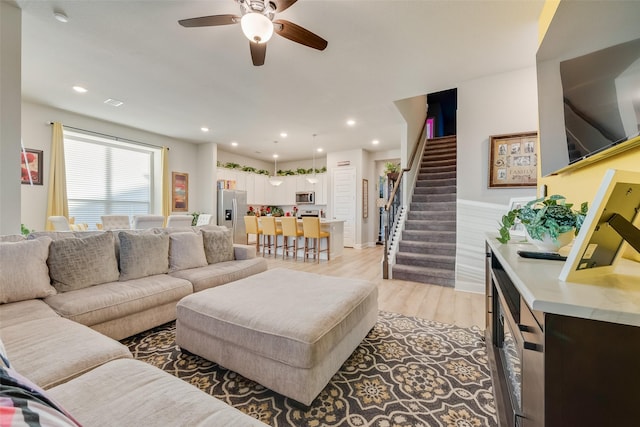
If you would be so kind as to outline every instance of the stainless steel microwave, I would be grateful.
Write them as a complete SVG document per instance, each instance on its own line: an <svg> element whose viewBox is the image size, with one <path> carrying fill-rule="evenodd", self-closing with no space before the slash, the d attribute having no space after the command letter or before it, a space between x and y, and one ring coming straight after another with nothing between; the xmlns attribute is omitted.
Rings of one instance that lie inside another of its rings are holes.
<svg viewBox="0 0 640 427"><path fill-rule="evenodd" d="M301 204L315 204L315 192L311 191L305 191L301 192L296 192L296 204L300 205Z"/></svg>

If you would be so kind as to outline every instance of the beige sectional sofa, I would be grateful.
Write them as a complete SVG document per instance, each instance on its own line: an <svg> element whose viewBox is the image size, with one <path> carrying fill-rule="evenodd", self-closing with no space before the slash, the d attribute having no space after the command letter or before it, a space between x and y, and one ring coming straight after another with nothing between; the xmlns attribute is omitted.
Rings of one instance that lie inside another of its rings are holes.
<svg viewBox="0 0 640 427"><path fill-rule="evenodd" d="M12 368L51 395L80 423L89 426L110 425L205 425L238 426L263 424L190 385L145 363L134 360L127 347L115 341L176 319L176 303L187 295L267 270L266 260L255 256L255 246L233 245L230 232L222 227L207 226L182 229L155 229L136 232L53 232L33 233L27 240L17 236L0 236L0 338Z"/></svg>

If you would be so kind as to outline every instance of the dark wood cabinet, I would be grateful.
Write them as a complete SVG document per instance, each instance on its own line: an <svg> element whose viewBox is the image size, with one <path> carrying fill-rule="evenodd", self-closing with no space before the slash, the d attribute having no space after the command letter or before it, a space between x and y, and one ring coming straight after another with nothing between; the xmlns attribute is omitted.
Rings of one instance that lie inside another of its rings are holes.
<svg viewBox="0 0 640 427"><path fill-rule="evenodd" d="M573 316L532 310L518 290L511 276L518 271L513 265L506 269L487 246L487 313L486 340L492 373L500 426L544 427L595 427L640 425L639 407L640 403L640 327ZM513 297L517 291L519 296L516 303ZM574 287L581 284L566 284ZM515 347L505 350L510 344ZM519 382L512 380L515 375Z"/></svg>

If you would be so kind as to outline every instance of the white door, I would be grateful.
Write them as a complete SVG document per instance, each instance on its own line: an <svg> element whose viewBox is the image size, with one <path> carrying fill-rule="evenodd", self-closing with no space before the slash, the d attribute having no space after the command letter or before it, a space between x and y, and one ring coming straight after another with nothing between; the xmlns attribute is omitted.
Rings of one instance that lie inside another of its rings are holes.
<svg viewBox="0 0 640 427"><path fill-rule="evenodd" d="M356 172L354 168L338 168L333 171L333 184L332 199L333 215L334 219L344 220L344 247L354 247L356 239Z"/></svg>

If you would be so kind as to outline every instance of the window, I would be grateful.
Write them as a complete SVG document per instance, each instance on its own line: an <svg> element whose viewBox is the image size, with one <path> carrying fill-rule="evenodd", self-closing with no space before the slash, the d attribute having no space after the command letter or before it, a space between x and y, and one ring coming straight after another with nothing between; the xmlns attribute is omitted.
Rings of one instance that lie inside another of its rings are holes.
<svg viewBox="0 0 640 427"><path fill-rule="evenodd" d="M76 223L86 223L91 226L101 222L101 215L110 214L130 215L147 214L153 211L154 179L154 157L159 159L161 150L126 142L113 138L64 129L64 145L69 211L69 216L74 217Z"/></svg>

